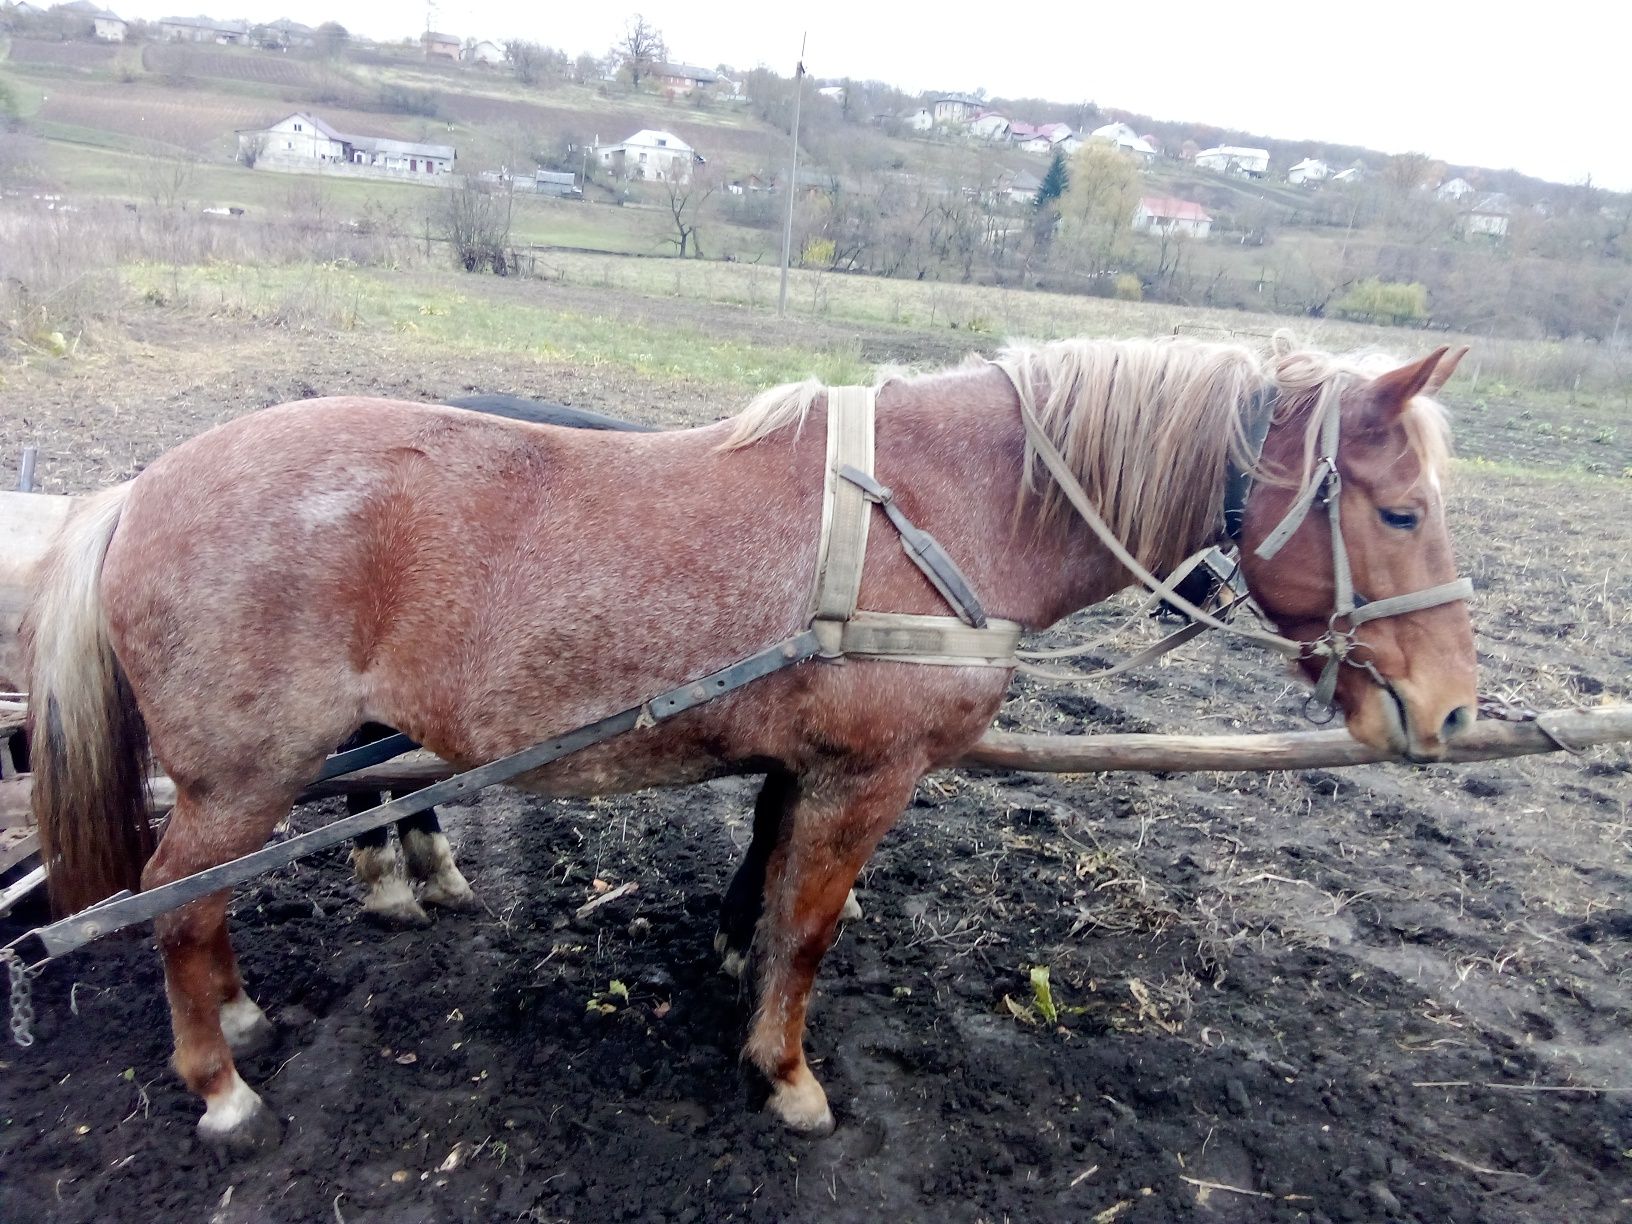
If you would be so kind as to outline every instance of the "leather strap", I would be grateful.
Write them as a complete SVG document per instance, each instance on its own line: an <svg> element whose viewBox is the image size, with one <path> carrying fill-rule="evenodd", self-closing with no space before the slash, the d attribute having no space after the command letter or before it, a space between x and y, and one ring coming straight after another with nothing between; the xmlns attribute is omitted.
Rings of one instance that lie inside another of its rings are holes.
<svg viewBox="0 0 1632 1224"><path fill-rule="evenodd" d="M951 617L861 611L845 622L818 620L811 626L822 646L822 657L839 655L932 665L1013 668L1022 627L1015 622L993 618L978 628Z"/></svg>
<svg viewBox="0 0 1632 1224"><path fill-rule="evenodd" d="M861 488L839 478L839 470L848 465L870 473L874 464L874 391L864 387L834 387L827 390L827 457L816 582L811 608L813 619L842 621L850 618L856 608L866 550L871 508Z"/></svg>
<svg viewBox="0 0 1632 1224"><path fill-rule="evenodd" d="M976 628L983 627L988 619L970 584L950 556L934 537L916 527L894 501L893 491L867 473L847 464L838 471L842 479L859 487L867 499L881 507L898 531L906 555L925 575L963 622Z"/></svg>

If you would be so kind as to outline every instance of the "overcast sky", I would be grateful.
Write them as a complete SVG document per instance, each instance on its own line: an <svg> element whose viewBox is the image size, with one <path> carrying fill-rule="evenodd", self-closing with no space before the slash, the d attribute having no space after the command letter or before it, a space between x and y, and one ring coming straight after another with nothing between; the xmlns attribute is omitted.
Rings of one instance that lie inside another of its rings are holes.
<svg viewBox="0 0 1632 1224"><path fill-rule="evenodd" d="M636 7L664 33L674 59L702 65L767 66L788 74L808 30L807 67L814 75L884 80L907 90L974 91L1123 108L1167 119L1194 120L1286 138L1364 145L1387 152L1419 151L1450 162L1520 170L1559 182L1592 181L1617 190L1632 190L1632 134L1628 130L1627 78L1632 72L1632 13L1617 0L1554 0L1544 3L1359 0L1353 3L1167 0L1146 4L1033 3L1012 9L996 4L893 4L880 0L829 0L807 5L729 0L637 0ZM268 20L285 15L314 25L330 18L373 38L396 38L433 27L464 37L528 38L571 52L603 53L619 38L626 13L618 4L526 5L500 0L443 0L428 7L374 0L212 0L229 6L211 14ZM133 0L115 7L123 15L153 18L176 11L162 0Z"/></svg>

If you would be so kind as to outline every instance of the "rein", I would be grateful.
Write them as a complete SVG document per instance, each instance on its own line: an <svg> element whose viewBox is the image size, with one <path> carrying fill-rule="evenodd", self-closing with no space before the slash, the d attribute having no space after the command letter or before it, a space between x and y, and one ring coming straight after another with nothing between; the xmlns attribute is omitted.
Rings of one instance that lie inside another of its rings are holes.
<svg viewBox="0 0 1632 1224"><path fill-rule="evenodd" d="M1258 548L1255 555L1269 560L1285 545L1318 503L1326 510L1331 529L1334 576L1334 609L1325 634L1309 643L1264 630L1240 628L1203 610L1176 590L1195 565L1194 558L1163 583L1133 557L1100 516L1085 489L1035 417L1033 392L1011 364L997 361L1015 390L1028 442L1078 513L1114 558L1159 601L1188 616L1193 623L1123 663L1087 675L1051 672L1019 660L1018 669L1048 678L1075 681L1101 679L1160 656L1206 628L1222 630L1294 661L1317 658L1326 660L1306 708L1324 709L1326 722L1335 714L1335 693L1339 667L1344 664L1366 670L1383 689L1391 687L1370 661L1353 658L1361 644L1354 631L1364 622L1416 611L1471 597L1473 587L1467 577L1373 602L1356 593L1340 518L1341 481L1336 460L1341 428L1340 397L1331 396L1320 426L1320 458L1287 514ZM1226 483L1225 531L1238 543L1254 467L1261 454L1272 418L1273 398L1267 390L1255 394L1245 425L1252 461L1246 468L1232 468ZM1063 657L1092 649L1096 644L1026 657Z"/></svg>

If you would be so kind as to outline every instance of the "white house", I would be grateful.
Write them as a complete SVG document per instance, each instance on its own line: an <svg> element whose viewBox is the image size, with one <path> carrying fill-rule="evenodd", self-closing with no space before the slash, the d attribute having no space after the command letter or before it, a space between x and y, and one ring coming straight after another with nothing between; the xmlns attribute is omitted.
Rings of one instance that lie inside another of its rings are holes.
<svg viewBox="0 0 1632 1224"><path fill-rule="evenodd" d="M1475 194L1476 188L1465 179L1460 177L1455 177L1440 185L1435 193L1438 200L1454 203L1459 203L1464 199Z"/></svg>
<svg viewBox="0 0 1632 1224"><path fill-rule="evenodd" d="M89 0L71 0L71 2L55 6L55 11L65 13L90 22L93 35L100 41L121 42L125 40L127 33L127 23L115 14L94 4ZM21 5L10 11L23 16L29 11L39 13L31 7Z"/></svg>
<svg viewBox="0 0 1632 1224"><path fill-rule="evenodd" d="M1366 172L1362 165L1356 164L1331 176L1330 181L1335 184L1349 184L1356 183L1362 180Z"/></svg>
<svg viewBox="0 0 1632 1224"><path fill-rule="evenodd" d="M489 66L505 64L507 58L503 46L491 40L480 40L461 51L461 59L467 62Z"/></svg>
<svg viewBox="0 0 1632 1224"><path fill-rule="evenodd" d="M846 99L846 88L841 85L819 87L817 91L818 95L842 106Z"/></svg>
<svg viewBox="0 0 1632 1224"><path fill-rule="evenodd" d="M972 136L982 140L999 142L1008 140L1011 129L1011 123L1006 117L995 112L984 112L973 119L968 126Z"/></svg>
<svg viewBox="0 0 1632 1224"><path fill-rule="evenodd" d="M1137 134L1127 123L1115 122L1096 129L1091 133L1089 139L1110 144L1114 147L1137 158L1147 165L1154 161L1156 154L1154 146Z"/></svg>
<svg viewBox="0 0 1632 1224"><path fill-rule="evenodd" d="M1296 185L1325 181L1332 174L1328 164L1320 160L1312 158L1305 158L1290 168L1287 173L1287 182Z"/></svg>
<svg viewBox="0 0 1632 1224"><path fill-rule="evenodd" d="M1478 197L1474 202L1466 220L1466 229L1469 234L1481 234L1499 238L1507 236L1512 209L1511 200L1503 193L1491 193Z"/></svg>
<svg viewBox="0 0 1632 1224"><path fill-rule="evenodd" d="M1218 146L1198 152L1195 159L1196 167L1222 173L1254 177L1263 177L1268 173L1269 152L1263 149L1228 146Z"/></svg>
<svg viewBox="0 0 1632 1224"><path fill-rule="evenodd" d="M674 134L663 130L643 129L618 144L596 146L594 152L598 163L614 177L635 181L686 181L698 157L694 148Z"/></svg>
<svg viewBox="0 0 1632 1224"><path fill-rule="evenodd" d="M264 129L248 129L237 132L241 157L258 167L270 169L301 170L325 165L415 178L451 174L457 153L452 146L403 141L380 137L345 135L311 113L297 112Z"/></svg>
<svg viewBox="0 0 1632 1224"><path fill-rule="evenodd" d="M928 107L921 107L914 112L904 117L904 123L913 130L922 132L931 130L935 125L934 115Z"/></svg>
<svg viewBox="0 0 1632 1224"><path fill-rule="evenodd" d="M999 176L993 190L994 197L998 200L1013 205L1027 205L1035 203L1038 192L1042 185L1041 179L1031 171L1022 169L1014 172L1006 172Z"/></svg>
<svg viewBox="0 0 1632 1224"><path fill-rule="evenodd" d="M1133 217L1133 227L1136 231L1169 234L1180 234L1197 238L1207 238L1213 220L1199 204L1179 199L1160 197L1145 197L1140 200Z"/></svg>
<svg viewBox="0 0 1632 1224"><path fill-rule="evenodd" d="M938 96L934 99L931 109L934 122L940 124L958 125L965 124L977 113L984 108L984 102L980 99L967 94L955 93Z"/></svg>
<svg viewBox="0 0 1632 1224"><path fill-rule="evenodd" d="M213 43L225 45L248 45L251 40L251 28L247 22L236 20L218 20L203 16L191 17L166 17L161 19L159 24L161 34L166 40L201 43Z"/></svg>

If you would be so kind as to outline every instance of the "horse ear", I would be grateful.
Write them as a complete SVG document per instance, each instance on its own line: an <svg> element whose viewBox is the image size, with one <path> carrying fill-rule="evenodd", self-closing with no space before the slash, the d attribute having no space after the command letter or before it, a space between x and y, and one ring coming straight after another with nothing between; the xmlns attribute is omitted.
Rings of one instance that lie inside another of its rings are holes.
<svg viewBox="0 0 1632 1224"><path fill-rule="evenodd" d="M1423 359L1380 375L1373 379L1369 385L1368 425L1381 426L1390 424L1402 414L1412 399L1432 383L1438 366L1449 350L1447 346L1442 346Z"/></svg>
<svg viewBox="0 0 1632 1224"><path fill-rule="evenodd" d="M1424 389L1427 394L1436 395L1449 380L1461 362L1471 350L1469 346L1461 346L1452 350L1439 361Z"/></svg>

